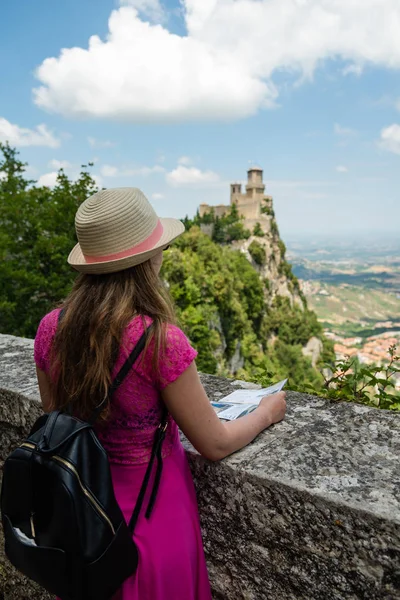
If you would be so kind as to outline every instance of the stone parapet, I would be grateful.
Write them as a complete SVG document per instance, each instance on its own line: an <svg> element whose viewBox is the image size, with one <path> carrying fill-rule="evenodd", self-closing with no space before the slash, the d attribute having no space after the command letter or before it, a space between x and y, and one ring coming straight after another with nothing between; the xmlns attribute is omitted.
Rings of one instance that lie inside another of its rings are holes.
<svg viewBox="0 0 400 600"><path fill-rule="evenodd" d="M339 404L304 394L288 393L288 413L285 421L264 432L250 446L219 463L210 463L198 455L184 439L196 486L208 564L215 600L279 600L400 599L400 415L352 404ZM33 341L0 334L0 461L23 438L41 411L33 361ZM1 544L0 551L0 600L46 600L50 597L17 574L5 559ZM242 384L203 374L202 379L210 399L219 398Z"/></svg>

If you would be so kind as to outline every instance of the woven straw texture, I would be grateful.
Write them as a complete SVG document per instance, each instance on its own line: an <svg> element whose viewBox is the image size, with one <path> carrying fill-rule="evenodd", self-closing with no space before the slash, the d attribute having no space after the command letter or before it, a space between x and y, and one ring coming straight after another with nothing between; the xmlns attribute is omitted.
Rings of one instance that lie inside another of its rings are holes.
<svg viewBox="0 0 400 600"><path fill-rule="evenodd" d="M75 220L76 231L79 242L70 253L68 260L69 264L79 271L89 273L108 273L118 271L148 260L177 237L184 231L184 225L177 219L159 219L153 208L143 193L138 188L117 188L100 191L89 198L78 209ZM115 258L111 256L120 253L124 253L123 257Z"/></svg>

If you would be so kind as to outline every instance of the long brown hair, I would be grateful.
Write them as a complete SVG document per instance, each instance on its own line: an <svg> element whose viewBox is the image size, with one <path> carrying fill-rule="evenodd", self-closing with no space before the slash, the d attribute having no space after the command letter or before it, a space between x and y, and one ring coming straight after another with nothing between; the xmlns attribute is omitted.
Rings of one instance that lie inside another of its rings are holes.
<svg viewBox="0 0 400 600"><path fill-rule="evenodd" d="M69 405L82 418L88 418L95 407L105 399L112 380L111 375L119 350L124 330L134 316L139 314L143 319L147 315L153 319L153 326L149 336L143 356L152 338L155 340L152 364L155 370L159 359L160 350L165 344L165 324L175 322L174 308L166 290L150 260L141 264L116 273L96 275L80 274L77 278L71 292L62 305L63 313L53 342L51 356L51 378L53 382L52 397L52 409L63 410ZM105 401L105 409L102 414L103 421L107 416L109 407Z"/></svg>

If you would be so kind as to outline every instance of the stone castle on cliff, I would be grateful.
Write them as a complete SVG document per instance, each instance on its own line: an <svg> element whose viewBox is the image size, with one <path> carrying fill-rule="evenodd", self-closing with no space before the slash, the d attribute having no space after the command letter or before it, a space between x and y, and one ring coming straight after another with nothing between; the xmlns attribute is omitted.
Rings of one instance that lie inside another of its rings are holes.
<svg viewBox="0 0 400 600"><path fill-rule="evenodd" d="M233 204L236 205L240 216L244 218L244 226L252 231L256 223L260 223L261 228L265 230L269 227L270 220L267 216L272 214L272 197L265 194L265 186L263 182L263 170L259 167L253 167L248 170L248 178L244 194L242 191L242 183L232 183L230 193L230 205L221 205L211 206L204 203L199 206L199 215L201 217L213 211L215 216L221 217L229 213Z"/></svg>

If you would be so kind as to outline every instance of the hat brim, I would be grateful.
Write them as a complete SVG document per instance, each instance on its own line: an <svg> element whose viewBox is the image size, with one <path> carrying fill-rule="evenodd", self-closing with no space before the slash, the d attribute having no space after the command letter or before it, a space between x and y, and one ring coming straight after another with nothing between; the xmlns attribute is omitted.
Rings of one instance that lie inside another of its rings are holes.
<svg viewBox="0 0 400 600"><path fill-rule="evenodd" d="M105 274L120 271L142 263L150 259L184 232L185 228L182 222L176 219L168 218L159 218L163 227L163 232L161 237L157 243L152 249L139 253L134 253L123 258L108 261L91 263L86 262L79 243L71 251L68 258L68 263L76 270L83 273L94 274Z"/></svg>

